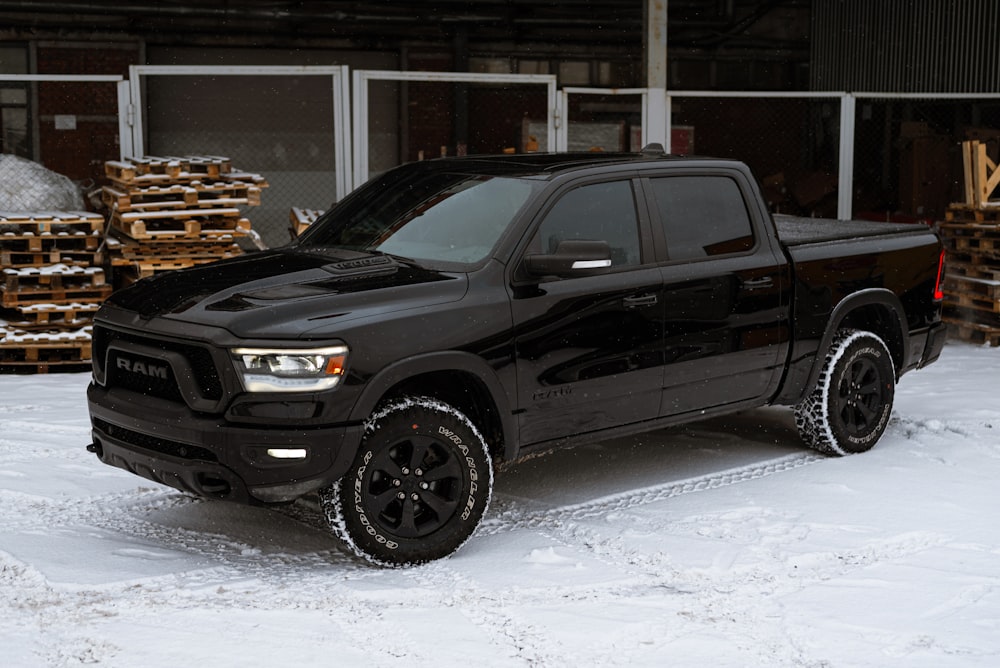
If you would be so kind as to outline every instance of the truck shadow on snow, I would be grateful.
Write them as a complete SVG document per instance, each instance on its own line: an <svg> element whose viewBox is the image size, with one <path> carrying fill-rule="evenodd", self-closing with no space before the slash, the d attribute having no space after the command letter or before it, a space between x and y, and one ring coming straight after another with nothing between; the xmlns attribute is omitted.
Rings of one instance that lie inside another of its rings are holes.
<svg viewBox="0 0 1000 668"><path fill-rule="evenodd" d="M495 491L496 498L511 497L520 501L556 507L584 503L600 497L613 496L756 464L806 451L798 436L791 411L784 408L764 408L577 447L569 447L533 456L528 456L502 467L496 478Z"/></svg>

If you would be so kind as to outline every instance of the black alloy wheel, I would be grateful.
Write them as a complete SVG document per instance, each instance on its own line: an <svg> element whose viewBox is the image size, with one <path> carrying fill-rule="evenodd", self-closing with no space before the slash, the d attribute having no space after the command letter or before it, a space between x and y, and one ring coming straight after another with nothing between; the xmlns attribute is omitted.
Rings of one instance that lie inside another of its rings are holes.
<svg viewBox="0 0 1000 668"><path fill-rule="evenodd" d="M391 401L373 414L366 424L364 438L353 464L343 479L320 491L321 502L329 527L356 554L379 566L398 566L423 563L450 555L465 543L479 524L489 504L493 478L492 462L485 441L476 426L459 410L441 401L427 397L404 397Z"/></svg>
<svg viewBox="0 0 1000 668"><path fill-rule="evenodd" d="M844 329L838 331L829 349L815 389L795 409L796 426L805 444L826 454L845 455L864 452L874 447L886 429L892 411L895 383L895 372L892 357L884 341L873 333L860 330Z"/></svg>

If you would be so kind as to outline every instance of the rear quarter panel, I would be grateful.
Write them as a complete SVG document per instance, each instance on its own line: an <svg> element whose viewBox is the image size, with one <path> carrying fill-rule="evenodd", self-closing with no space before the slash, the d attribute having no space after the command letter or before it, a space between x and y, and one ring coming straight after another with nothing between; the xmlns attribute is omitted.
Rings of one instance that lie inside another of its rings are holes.
<svg viewBox="0 0 1000 668"><path fill-rule="evenodd" d="M850 308L839 311L837 306L867 290L872 300L890 306L895 313L902 312L902 337L921 331L940 321L941 304L933 299L941 244L935 233L927 228L911 226L908 230L887 229L885 234L795 244L786 246L794 268L793 337L794 343L782 398L794 397L803 387L795 387L796 383L802 384L808 375L800 372L803 365L811 368L818 355L824 354L820 347L825 335L837 329ZM898 365L903 371L912 365L909 348L904 344Z"/></svg>

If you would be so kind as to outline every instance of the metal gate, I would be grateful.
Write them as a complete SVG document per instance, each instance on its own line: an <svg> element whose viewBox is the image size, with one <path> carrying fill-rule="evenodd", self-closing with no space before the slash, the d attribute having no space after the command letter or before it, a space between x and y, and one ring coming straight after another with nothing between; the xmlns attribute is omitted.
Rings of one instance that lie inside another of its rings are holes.
<svg viewBox="0 0 1000 668"><path fill-rule="evenodd" d="M373 175L405 162L444 155L456 155L563 150L556 141L556 77L552 75L529 75L357 70L353 72L354 186L360 185Z"/></svg>
<svg viewBox="0 0 1000 668"><path fill-rule="evenodd" d="M649 119L648 110L648 90L644 88L617 89L602 88L566 87L560 90L560 102L557 135L557 145L568 151L639 151L648 141Z"/></svg>
<svg viewBox="0 0 1000 668"><path fill-rule="evenodd" d="M259 67L169 66L132 66L129 75L130 94L133 107L131 137L134 154L167 156L208 155L228 157L235 169L264 175L269 186L250 215L255 226L269 246L288 242L289 213L292 208L325 209L351 191L348 70L346 66L263 66Z"/></svg>

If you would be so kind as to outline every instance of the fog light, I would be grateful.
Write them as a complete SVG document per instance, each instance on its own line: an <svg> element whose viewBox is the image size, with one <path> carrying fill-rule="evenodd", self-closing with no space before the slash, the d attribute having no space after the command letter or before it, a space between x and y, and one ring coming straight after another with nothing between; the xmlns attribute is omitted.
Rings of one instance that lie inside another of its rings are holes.
<svg viewBox="0 0 1000 668"><path fill-rule="evenodd" d="M276 459L291 460L297 459L302 460L306 459L308 454L306 449L302 448L268 448L265 453L271 457Z"/></svg>

